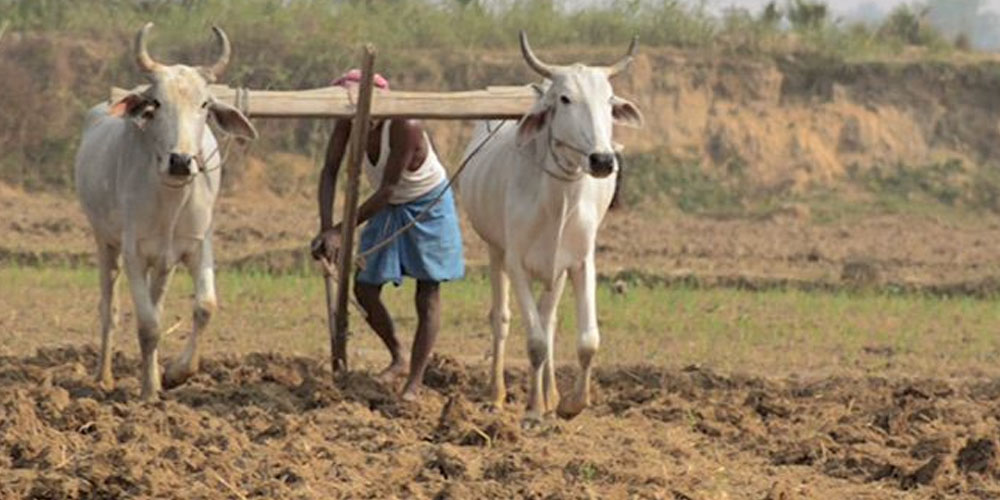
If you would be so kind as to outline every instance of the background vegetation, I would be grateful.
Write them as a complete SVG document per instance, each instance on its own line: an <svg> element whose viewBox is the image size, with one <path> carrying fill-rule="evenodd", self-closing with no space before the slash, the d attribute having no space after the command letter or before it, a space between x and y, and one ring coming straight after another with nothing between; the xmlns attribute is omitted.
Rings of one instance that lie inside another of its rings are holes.
<svg viewBox="0 0 1000 500"><path fill-rule="evenodd" d="M141 82L128 49L136 28L149 19L156 22L151 49L160 60L195 62L212 60L214 48L208 26L219 23L236 43L236 54L225 81L242 87L291 89L321 86L355 62L357 45L366 39L378 43L380 68L401 87L451 89L525 81L531 76L521 67L505 69L502 74L481 63L491 55L516 51L516 30L527 29L535 45L617 53L633 34L638 34L644 47L673 47L742 57L779 58L789 54L827 66L838 62L907 57L946 58L971 48L974 40L988 40L986 24L997 16L981 13L982 0L939 0L901 5L884 18L847 20L835 16L823 1L811 0L774 1L761 10L728 9L716 14L700 2L676 0L612 0L570 10L554 0L41 0L0 0L0 177L0 181L26 189L67 190L71 187L71 166L83 111L105 96L109 84L127 86ZM715 213L744 211L750 205L769 207L774 203L775 194L747 191L738 163L715 175L700 170L697 163L652 152L629 158L639 176L651 181L630 183L628 192L633 201L658 196L649 186L658 186L684 211ZM850 180L872 190L919 192L946 204L996 206L995 183L953 179L932 168L930 182L906 180L927 170L890 166L875 173L859 173ZM253 154L261 158L277 153L295 153L316 162L329 124L317 121L263 123L264 139L253 146ZM962 191L963 182L977 189Z"/></svg>

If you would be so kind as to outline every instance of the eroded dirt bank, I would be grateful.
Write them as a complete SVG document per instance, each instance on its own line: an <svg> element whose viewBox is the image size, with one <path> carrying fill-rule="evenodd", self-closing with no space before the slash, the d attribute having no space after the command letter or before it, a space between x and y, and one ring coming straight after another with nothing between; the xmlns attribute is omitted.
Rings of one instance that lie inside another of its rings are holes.
<svg viewBox="0 0 1000 500"><path fill-rule="evenodd" d="M722 50L688 50L642 46L631 71L615 80L616 91L639 105L647 121L642 130L621 130L620 139L631 153L664 150L677 159L696 161L707 169L744 175L746 182L760 189L779 190L834 184L852 169L901 164L923 168L947 160L959 160L970 170L1000 162L1000 129L996 126L999 109L1000 61L988 54L954 53L945 62L926 55L887 61L848 61L812 53L748 54ZM127 43L100 38L91 40L23 33L7 38L0 62L0 109L17 111L0 115L0 148L7 152L0 179L12 184L64 189L71 185L71 163L84 110L106 98L110 85L129 87L143 81L127 61ZM393 66L379 69L392 79L394 88L420 90L459 90L498 85L521 85L537 79L515 50L471 53L462 50L409 51ZM271 164L283 162L276 154L321 155L326 129L314 120L259 120L262 136L252 153ZM605 63L619 57L623 47L592 48L536 47L541 57L554 63ZM236 39L236 48L249 51L233 62L229 84L253 88L272 88L275 83L253 66L254 47L243 47ZM435 140L446 158L456 159L464 148L470 125L456 122L435 122ZM302 89L322 85L344 68L311 67L295 69ZM165 58L198 59L205 47L157 47Z"/></svg>

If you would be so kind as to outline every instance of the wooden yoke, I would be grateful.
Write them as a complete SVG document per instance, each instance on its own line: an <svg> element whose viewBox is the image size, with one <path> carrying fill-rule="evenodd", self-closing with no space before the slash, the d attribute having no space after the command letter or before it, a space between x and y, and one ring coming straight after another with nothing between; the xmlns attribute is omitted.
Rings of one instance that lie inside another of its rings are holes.
<svg viewBox="0 0 1000 500"><path fill-rule="evenodd" d="M529 86L494 86L481 90L450 92L423 92L374 90L371 111L371 118L456 119L520 119L534 104L538 94ZM210 91L218 100L234 106L250 118L354 118L357 110L356 98L348 90L341 87L329 87L292 91L271 91L234 88L222 85L210 85ZM121 88L111 88L111 101L115 102L125 96L129 91ZM132 89L141 91L148 86L143 85Z"/></svg>
<svg viewBox="0 0 1000 500"><path fill-rule="evenodd" d="M487 87L483 90L452 92L431 92L383 91L373 88L375 49L370 43L362 48L362 75L358 94L338 86L296 91L273 91L233 88L223 85L210 85L210 91L219 101L232 105L250 118L289 118L352 119L348 149L347 187L342 224L342 245L336 266L323 259L328 311L328 324L334 373L347 370L348 305L354 260L354 245L358 211L361 162L364 157L371 120L387 118L438 119L520 119L535 103L538 93L530 86ZM143 85L129 90L113 87L110 93L111 103L116 102L131 92L141 92L149 86Z"/></svg>

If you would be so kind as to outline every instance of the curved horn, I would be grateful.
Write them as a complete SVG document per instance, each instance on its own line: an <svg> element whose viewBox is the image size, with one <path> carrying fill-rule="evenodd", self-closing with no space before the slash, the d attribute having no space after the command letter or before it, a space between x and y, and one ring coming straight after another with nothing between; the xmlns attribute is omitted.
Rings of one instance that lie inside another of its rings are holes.
<svg viewBox="0 0 1000 500"><path fill-rule="evenodd" d="M638 40L638 36L634 36L632 39L628 49L626 55L618 61L606 69L609 78L611 78L624 71L625 71L632 62L637 49Z"/></svg>
<svg viewBox="0 0 1000 500"><path fill-rule="evenodd" d="M534 54L528 43L527 37L524 31L522 29L519 33L520 46L524 59L530 67L542 76L551 80L555 67L541 62Z"/></svg>
<svg viewBox="0 0 1000 500"><path fill-rule="evenodd" d="M149 31L153 26L153 22L148 22L140 29L136 36L135 43L136 61L140 69L148 74L159 70L163 66L157 62L149 55L146 42L147 36Z"/></svg>
<svg viewBox="0 0 1000 500"><path fill-rule="evenodd" d="M231 54L231 45L227 36L223 30L217 26L212 25L212 29L216 36L221 53L215 63L206 69L214 76L220 76L225 69L229 62Z"/></svg>

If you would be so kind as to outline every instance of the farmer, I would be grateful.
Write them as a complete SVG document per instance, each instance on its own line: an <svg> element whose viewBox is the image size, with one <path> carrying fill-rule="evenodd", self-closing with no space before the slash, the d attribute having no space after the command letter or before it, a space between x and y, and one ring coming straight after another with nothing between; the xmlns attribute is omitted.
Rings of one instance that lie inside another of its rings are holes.
<svg viewBox="0 0 1000 500"><path fill-rule="evenodd" d="M418 322L411 353L408 377L401 394L402 399L412 401L416 398L440 325L440 282L462 278L464 271L463 251L458 219L445 172L420 121L404 119L374 121L368 139L362 168L375 192L359 206L358 223L367 222L360 235L359 253L390 241L363 259L364 267L356 274L354 291L358 301L367 314L367 322L385 344L391 356L391 363L378 377L388 382L406 372L406 359L400 348L392 319L380 297L383 285L390 282L399 287L405 274L417 280L415 298ZM352 124L349 119L337 120L329 141L319 184L320 233L313 239L311 247L314 259L325 258L334 263L341 244L341 224L333 224L332 202L337 176L347 146ZM361 72L354 68L330 83L353 89L359 85ZM389 81L375 73L373 85L382 90L389 90ZM411 227L393 240L388 240L396 231L413 222Z"/></svg>

